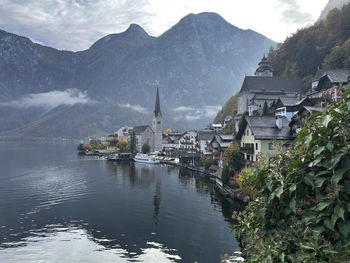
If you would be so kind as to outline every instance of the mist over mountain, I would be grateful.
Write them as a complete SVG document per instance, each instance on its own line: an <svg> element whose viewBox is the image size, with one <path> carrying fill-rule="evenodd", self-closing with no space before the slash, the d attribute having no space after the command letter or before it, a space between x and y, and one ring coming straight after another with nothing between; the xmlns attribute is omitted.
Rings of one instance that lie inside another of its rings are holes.
<svg viewBox="0 0 350 263"><path fill-rule="evenodd" d="M77 52L61 51L34 43L27 38L16 35L0 30L0 136L22 138L52 138L61 137L76 138L113 131L123 125L150 124L154 105L156 85L159 86L161 104L165 128L171 127L172 129L199 128L209 123L225 100L238 90L245 75L253 73L257 63L270 47L277 45L273 41L253 31L240 29L230 24L217 14L213 13L189 14L159 37L149 36L141 26L133 24L124 32L106 36L95 42L89 49Z"/></svg>
<svg viewBox="0 0 350 263"><path fill-rule="evenodd" d="M319 17L318 21L323 20L326 18L329 12L330 11L335 8L340 9L345 5L345 4L350 3L350 0L329 0L327 4L321 13L320 17Z"/></svg>

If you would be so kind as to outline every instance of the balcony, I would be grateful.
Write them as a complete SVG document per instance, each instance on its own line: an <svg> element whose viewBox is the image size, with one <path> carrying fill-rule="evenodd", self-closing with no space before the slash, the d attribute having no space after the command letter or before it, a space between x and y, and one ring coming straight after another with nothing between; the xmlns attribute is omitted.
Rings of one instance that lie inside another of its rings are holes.
<svg viewBox="0 0 350 263"><path fill-rule="evenodd" d="M254 154L254 145L253 147L251 146L243 146L245 147L240 147L240 151L247 154Z"/></svg>

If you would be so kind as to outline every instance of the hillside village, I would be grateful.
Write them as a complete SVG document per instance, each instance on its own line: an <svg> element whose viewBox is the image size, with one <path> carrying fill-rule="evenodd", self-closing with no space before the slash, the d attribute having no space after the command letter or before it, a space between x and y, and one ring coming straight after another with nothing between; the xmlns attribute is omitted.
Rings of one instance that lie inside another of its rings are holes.
<svg viewBox="0 0 350 263"><path fill-rule="evenodd" d="M170 129L164 130L159 95L159 91L157 87L153 120L151 125L147 124L131 127L126 126L120 128L112 134L98 138L89 138L89 142L78 147L86 154L101 153L107 154L119 152L144 153L154 152L159 155L174 157L180 165L199 171L208 173L221 186L234 183L233 177L241 168L253 165L263 158L269 158L274 156L293 141L309 116L313 113L320 112L330 104L341 99L343 93L350 81L350 69L344 68L325 70L318 69L315 74L310 89L305 93L303 92L302 81L300 77L284 77L274 76L274 70L265 55L260 62L253 76L246 76L242 84L238 97L237 111L234 117L230 116L225 117L223 123L214 123L201 130L190 130L182 132L174 132ZM236 164L231 160L234 155L241 157L235 160ZM231 163L225 176L224 168ZM130 147L132 139L135 145Z"/></svg>

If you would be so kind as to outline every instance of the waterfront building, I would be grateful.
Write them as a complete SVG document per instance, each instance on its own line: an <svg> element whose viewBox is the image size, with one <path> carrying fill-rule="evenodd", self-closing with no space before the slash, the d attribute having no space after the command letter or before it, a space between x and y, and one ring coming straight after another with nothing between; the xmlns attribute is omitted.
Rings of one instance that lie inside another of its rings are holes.
<svg viewBox="0 0 350 263"><path fill-rule="evenodd" d="M163 150L168 151L166 152L177 150L179 149L179 141L183 134L184 133L169 133L167 134L163 134L163 138L162 145Z"/></svg>
<svg viewBox="0 0 350 263"><path fill-rule="evenodd" d="M133 129L132 127L124 126L126 127L121 127L116 133L118 137L118 140L119 142L128 143L129 139L130 136Z"/></svg>
<svg viewBox="0 0 350 263"><path fill-rule="evenodd" d="M197 132L193 131L186 131L181 137L179 140L179 149L182 150L195 150L197 145Z"/></svg>
<svg viewBox="0 0 350 263"><path fill-rule="evenodd" d="M201 152L201 157L208 156L206 155L211 155L211 152L207 150L208 145L215 135L216 133L212 130L202 130L198 131L197 137L199 144L200 154Z"/></svg>
<svg viewBox="0 0 350 263"><path fill-rule="evenodd" d="M213 136L212 140L209 143L207 148L207 152L209 152L213 159L217 162L219 167L222 168L223 166L224 157L224 153L226 150L234 140L234 135L229 135L220 134Z"/></svg>

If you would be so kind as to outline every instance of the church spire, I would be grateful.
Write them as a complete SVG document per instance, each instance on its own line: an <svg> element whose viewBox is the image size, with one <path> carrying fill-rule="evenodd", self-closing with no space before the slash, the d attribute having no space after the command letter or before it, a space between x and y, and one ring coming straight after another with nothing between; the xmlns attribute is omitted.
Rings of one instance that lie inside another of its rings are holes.
<svg viewBox="0 0 350 263"><path fill-rule="evenodd" d="M158 87L157 88L156 99L154 113L155 117L159 116L158 115L162 116L160 108L159 92Z"/></svg>

